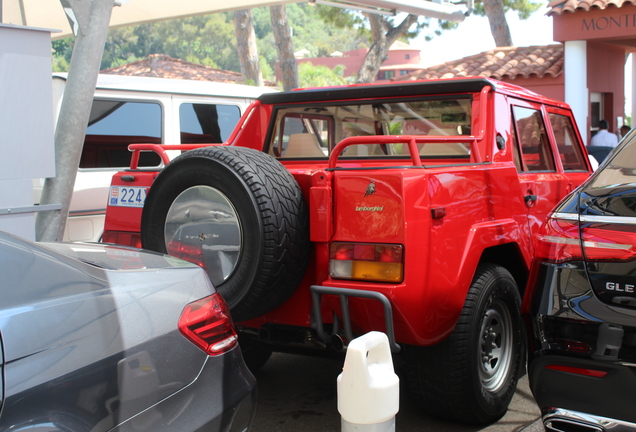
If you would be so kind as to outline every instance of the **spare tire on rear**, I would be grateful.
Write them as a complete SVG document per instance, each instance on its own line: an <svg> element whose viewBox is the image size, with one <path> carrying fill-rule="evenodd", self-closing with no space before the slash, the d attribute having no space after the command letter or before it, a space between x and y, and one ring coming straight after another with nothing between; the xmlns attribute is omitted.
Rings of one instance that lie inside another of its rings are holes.
<svg viewBox="0 0 636 432"><path fill-rule="evenodd" d="M210 279L229 305L235 321L247 320L271 311L285 301L293 292L303 278L310 252L308 211L301 189L292 175L275 158L256 150L238 147L206 147L184 153L168 164L157 177L147 196L142 216L141 234L143 247L198 263L206 270Z"/></svg>

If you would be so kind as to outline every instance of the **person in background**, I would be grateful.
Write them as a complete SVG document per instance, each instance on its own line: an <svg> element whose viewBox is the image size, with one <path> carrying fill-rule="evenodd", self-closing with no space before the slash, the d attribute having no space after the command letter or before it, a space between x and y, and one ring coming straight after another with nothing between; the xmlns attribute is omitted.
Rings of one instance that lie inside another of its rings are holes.
<svg viewBox="0 0 636 432"><path fill-rule="evenodd" d="M605 120L599 120L599 130L591 139L590 146L598 146L615 147L618 143L618 136L608 131L608 122Z"/></svg>
<svg viewBox="0 0 636 432"><path fill-rule="evenodd" d="M622 125L620 129L620 137L621 139L627 135L627 134L630 130L631 129L630 126L626 125Z"/></svg>

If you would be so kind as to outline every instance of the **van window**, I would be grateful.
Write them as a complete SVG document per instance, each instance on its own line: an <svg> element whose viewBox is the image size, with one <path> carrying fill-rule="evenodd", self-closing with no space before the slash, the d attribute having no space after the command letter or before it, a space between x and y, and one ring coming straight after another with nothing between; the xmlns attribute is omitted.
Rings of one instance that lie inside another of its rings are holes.
<svg viewBox="0 0 636 432"><path fill-rule="evenodd" d="M234 105L223 105L192 103L182 103L179 108L181 144L209 143L221 143L228 139L240 118L240 110L238 106Z"/></svg>
<svg viewBox="0 0 636 432"><path fill-rule="evenodd" d="M93 102L80 163L80 168L125 168L130 166L131 153L128 149L128 145L134 143L145 143L162 144L162 109L159 103L121 101L122 100L95 100ZM139 166L157 166L161 163L159 156L151 152L142 152L140 159Z"/></svg>

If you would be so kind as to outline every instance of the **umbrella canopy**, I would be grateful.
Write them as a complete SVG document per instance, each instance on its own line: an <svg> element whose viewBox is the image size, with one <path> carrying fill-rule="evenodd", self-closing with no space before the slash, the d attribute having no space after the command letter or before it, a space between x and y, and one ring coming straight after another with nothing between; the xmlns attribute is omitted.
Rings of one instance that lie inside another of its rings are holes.
<svg viewBox="0 0 636 432"><path fill-rule="evenodd" d="M303 0L171 0L118 0L114 3L122 5L113 9L109 27L114 27L212 13L299 2ZM4 23L60 30L52 34L54 39L65 37L73 34L60 0L0 0L0 22ZM453 21L462 21L465 13L451 3L437 3L421 0L347 0L336 3L322 0L312 0L315 2L354 9L399 12L405 12ZM73 0L67 2L73 4Z"/></svg>
<svg viewBox="0 0 636 432"><path fill-rule="evenodd" d="M296 2L301 0L231 0L183 0L175 1L163 0L131 0L122 5L113 9L109 26L114 27L203 14ZM4 23L61 30L51 35L55 38L67 37L72 34L70 26L60 0L0 0L1 11L0 21Z"/></svg>

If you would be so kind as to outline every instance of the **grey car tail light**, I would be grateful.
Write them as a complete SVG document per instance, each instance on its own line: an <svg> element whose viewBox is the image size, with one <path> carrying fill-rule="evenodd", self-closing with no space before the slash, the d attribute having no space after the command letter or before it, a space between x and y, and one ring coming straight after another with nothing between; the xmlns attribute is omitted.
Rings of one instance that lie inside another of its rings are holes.
<svg viewBox="0 0 636 432"><path fill-rule="evenodd" d="M179 320L179 329L183 335L197 346L208 354L214 356L222 354L234 348L238 343L238 337L231 318L228 306L219 293L214 294L189 304L184 309Z"/></svg>

